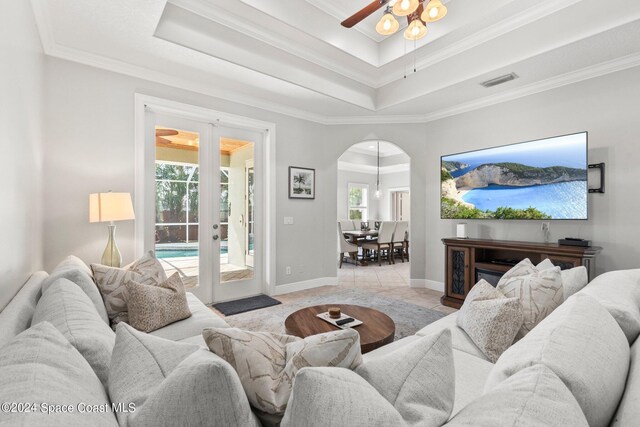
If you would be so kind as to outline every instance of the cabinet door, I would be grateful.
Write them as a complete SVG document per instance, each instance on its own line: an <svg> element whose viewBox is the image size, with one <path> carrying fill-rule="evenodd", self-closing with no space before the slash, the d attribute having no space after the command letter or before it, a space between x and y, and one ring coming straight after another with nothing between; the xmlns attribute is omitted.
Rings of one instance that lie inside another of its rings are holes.
<svg viewBox="0 0 640 427"><path fill-rule="evenodd" d="M448 247L447 256L447 295L455 298L464 299L470 288L470 249L462 247Z"/></svg>

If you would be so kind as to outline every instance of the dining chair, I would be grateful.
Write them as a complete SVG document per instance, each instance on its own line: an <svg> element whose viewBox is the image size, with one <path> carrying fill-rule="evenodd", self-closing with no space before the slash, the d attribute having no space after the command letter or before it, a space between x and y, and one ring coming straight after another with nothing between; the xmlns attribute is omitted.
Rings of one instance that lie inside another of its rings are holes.
<svg viewBox="0 0 640 427"><path fill-rule="evenodd" d="M403 263L406 255L408 262L408 244L406 238L408 231L409 225L408 221L400 221L396 223L392 246L395 260L395 251L397 250Z"/></svg>
<svg viewBox="0 0 640 427"><path fill-rule="evenodd" d="M389 221L383 221L380 226L377 239L369 242L363 243L363 250L368 250L377 252L378 265L381 266L382 255L382 251L386 250L388 260L389 264L395 263L393 259L393 252L392 247L394 231L396 226L395 222Z"/></svg>
<svg viewBox="0 0 640 427"><path fill-rule="evenodd" d="M358 246L351 243L345 239L343 232L341 221L338 221L338 226L339 248L339 268L341 268L346 254L352 256L355 260L355 264L357 267Z"/></svg>
<svg viewBox="0 0 640 427"><path fill-rule="evenodd" d="M341 227L342 232L343 231L352 231L356 230L355 224L354 221L350 220L339 220L338 222Z"/></svg>

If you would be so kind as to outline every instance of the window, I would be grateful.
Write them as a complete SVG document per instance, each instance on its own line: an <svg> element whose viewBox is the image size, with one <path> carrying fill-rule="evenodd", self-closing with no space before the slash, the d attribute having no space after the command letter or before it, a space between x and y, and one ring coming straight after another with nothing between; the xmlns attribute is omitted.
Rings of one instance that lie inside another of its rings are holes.
<svg viewBox="0 0 640 427"><path fill-rule="evenodd" d="M364 184L360 184L348 183L348 211L349 219L367 221L368 217L367 206L368 208L368 185Z"/></svg>

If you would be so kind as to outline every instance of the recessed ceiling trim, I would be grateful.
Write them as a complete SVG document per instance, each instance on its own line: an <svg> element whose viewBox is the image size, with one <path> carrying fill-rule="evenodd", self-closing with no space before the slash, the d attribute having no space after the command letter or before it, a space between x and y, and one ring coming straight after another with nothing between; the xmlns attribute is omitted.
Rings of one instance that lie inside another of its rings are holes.
<svg viewBox="0 0 640 427"><path fill-rule="evenodd" d="M366 165L342 161L338 160L338 170L350 172L356 172L370 174L374 175L377 174L377 166ZM402 172L410 171L410 164L406 163L402 164L398 164L389 166L380 166L380 175Z"/></svg>

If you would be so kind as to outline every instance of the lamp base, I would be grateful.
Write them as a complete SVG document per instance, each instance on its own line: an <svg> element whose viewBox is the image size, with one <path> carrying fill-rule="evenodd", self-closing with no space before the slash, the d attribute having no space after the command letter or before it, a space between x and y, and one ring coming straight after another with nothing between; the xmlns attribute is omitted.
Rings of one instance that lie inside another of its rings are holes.
<svg viewBox="0 0 640 427"><path fill-rule="evenodd" d="M106 266L117 267L119 268L121 266L122 258L121 254L116 244L115 239L115 233L116 227L113 223L108 226L109 239L105 250L102 256L101 263Z"/></svg>

